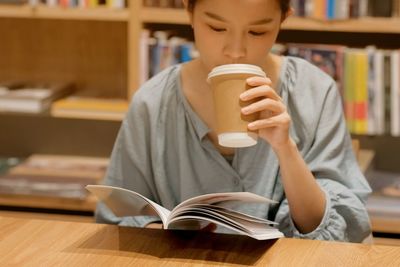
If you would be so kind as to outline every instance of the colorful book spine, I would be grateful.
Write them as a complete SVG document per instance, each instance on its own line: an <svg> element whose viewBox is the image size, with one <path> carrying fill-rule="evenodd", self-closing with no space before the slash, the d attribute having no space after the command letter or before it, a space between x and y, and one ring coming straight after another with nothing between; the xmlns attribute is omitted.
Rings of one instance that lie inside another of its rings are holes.
<svg viewBox="0 0 400 267"><path fill-rule="evenodd" d="M367 84L368 78L368 56L365 50L358 50L355 54L355 62L354 91L355 89L354 96L354 117L355 119L353 133L358 134L366 134L368 131L368 119L367 115L368 105L368 88Z"/></svg>

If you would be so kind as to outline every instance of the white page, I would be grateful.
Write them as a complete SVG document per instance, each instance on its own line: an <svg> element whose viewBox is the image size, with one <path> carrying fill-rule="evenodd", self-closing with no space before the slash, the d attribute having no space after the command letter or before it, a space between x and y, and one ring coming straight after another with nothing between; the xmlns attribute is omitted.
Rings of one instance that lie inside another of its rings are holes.
<svg viewBox="0 0 400 267"><path fill-rule="evenodd" d="M237 233L244 234L242 235L247 235L258 240L262 240L273 239L283 237L283 234L278 230L274 228L265 229L261 231L261 230L256 229L258 230L253 229L254 233L247 232L231 226L229 224L216 220L212 218L207 218L196 216L183 216L179 218L179 222L184 222L185 220L189 221L196 220L201 221L205 221L219 225L223 226ZM170 227L174 225L176 223L173 219L170 223L171 223ZM170 229L174 229L173 226L172 228L168 228Z"/></svg>
<svg viewBox="0 0 400 267"><path fill-rule="evenodd" d="M213 210L226 216L237 218L253 222L268 224L273 225L278 225L278 223L273 221L251 215L237 211L223 207L214 205L204 204L197 204L199 205L194 204L189 207L195 207L204 209L209 210ZM169 216L173 216L172 214Z"/></svg>
<svg viewBox="0 0 400 267"><path fill-rule="evenodd" d="M238 201L250 203L276 203L276 201L271 200L255 194L248 192L229 192L225 193L217 193L207 194L191 198L181 203L173 209L173 211L177 210L185 206L192 204L212 204L221 202L234 201Z"/></svg>
<svg viewBox="0 0 400 267"><path fill-rule="evenodd" d="M132 216L147 215L154 216L159 216L163 222L164 226L165 227L170 211L166 209L158 204L143 196L133 191L122 188L104 185L87 185L86 188L92 193L100 200L104 202L112 211L115 215L119 217Z"/></svg>
<svg viewBox="0 0 400 267"><path fill-rule="evenodd" d="M232 218L231 216L225 216L224 214L210 210L206 210L199 208L192 208L187 210L184 210L175 217L169 220L174 221L178 221L180 217L184 217L188 218L193 217L200 217L211 218L215 220L224 224L227 224L231 226L247 232L253 233L260 230L264 231L268 229L275 229L268 224L264 222L258 222L250 221L242 219L236 217Z"/></svg>

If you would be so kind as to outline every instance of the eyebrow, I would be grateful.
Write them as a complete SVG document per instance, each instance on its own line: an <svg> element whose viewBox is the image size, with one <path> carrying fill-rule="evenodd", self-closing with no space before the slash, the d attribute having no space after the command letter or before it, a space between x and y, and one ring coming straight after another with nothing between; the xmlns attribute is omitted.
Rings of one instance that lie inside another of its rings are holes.
<svg viewBox="0 0 400 267"><path fill-rule="evenodd" d="M267 24L273 21L273 19L271 18L266 18L264 19L263 19L251 22L250 25L258 25ZM208 12L205 12L205 15L213 19L215 19L223 22L227 22L227 20L220 16L216 14Z"/></svg>

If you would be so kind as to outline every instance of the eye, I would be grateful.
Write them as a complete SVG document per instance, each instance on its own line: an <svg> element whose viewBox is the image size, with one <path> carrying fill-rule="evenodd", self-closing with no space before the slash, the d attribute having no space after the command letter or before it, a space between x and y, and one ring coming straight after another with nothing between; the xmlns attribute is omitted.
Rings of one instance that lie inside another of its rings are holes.
<svg viewBox="0 0 400 267"><path fill-rule="evenodd" d="M210 25L209 25L210 29L216 32L223 32L227 29L214 27Z"/></svg>
<svg viewBox="0 0 400 267"><path fill-rule="evenodd" d="M261 36L267 33L265 32L259 32L253 31L249 31L249 35L250 34L254 36Z"/></svg>

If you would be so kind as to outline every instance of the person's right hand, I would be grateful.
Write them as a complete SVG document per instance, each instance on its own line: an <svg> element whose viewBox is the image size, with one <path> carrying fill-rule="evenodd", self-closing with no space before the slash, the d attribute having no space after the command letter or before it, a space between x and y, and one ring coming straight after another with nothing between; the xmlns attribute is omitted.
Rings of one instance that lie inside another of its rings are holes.
<svg viewBox="0 0 400 267"><path fill-rule="evenodd" d="M163 229L163 227L162 223L156 222L152 223L150 223L145 226L145 228L156 229Z"/></svg>
<svg viewBox="0 0 400 267"><path fill-rule="evenodd" d="M213 223L209 223L208 225L202 228L201 229L200 231L210 232L214 232L217 228L217 225Z"/></svg>

